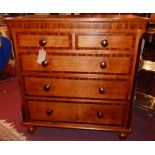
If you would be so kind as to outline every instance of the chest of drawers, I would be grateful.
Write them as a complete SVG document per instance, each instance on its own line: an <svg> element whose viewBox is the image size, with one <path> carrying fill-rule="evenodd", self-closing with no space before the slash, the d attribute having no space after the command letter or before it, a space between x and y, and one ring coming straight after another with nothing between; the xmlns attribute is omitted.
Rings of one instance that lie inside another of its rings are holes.
<svg viewBox="0 0 155 155"><path fill-rule="evenodd" d="M37 126L71 128L100 130L111 131L118 131L120 138L125 138L131 130L130 125L133 97L134 93L135 81L139 52L140 39L146 27L147 19L130 15L112 16L97 15L89 16L38 16L36 15L19 18L8 18L6 21L12 37L16 55L17 69L21 91L22 101L22 108L23 120L22 124L26 126L29 133L33 133ZM37 61L39 49L44 49L46 52L46 57L39 65Z"/></svg>

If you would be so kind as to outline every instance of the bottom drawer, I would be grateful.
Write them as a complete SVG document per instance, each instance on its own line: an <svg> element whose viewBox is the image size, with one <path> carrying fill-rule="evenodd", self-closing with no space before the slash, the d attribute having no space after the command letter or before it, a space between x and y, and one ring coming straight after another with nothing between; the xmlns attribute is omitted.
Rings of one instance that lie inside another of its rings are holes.
<svg viewBox="0 0 155 155"><path fill-rule="evenodd" d="M88 104L80 104L79 106L78 104L79 119L78 121L82 123L102 124L111 125L123 125L125 121L127 114L128 114L127 110L127 106L125 105L106 105ZM126 116L125 115L126 113Z"/></svg>
<svg viewBox="0 0 155 155"><path fill-rule="evenodd" d="M73 103L65 103L55 102L35 101L28 101L28 106L29 118L30 120L45 121L49 121L68 122L72 122L92 124L96 124L115 125L124 125L125 122L128 115L128 110L126 104L122 105L113 105L109 104L105 105L97 104L89 104L83 103L85 104Z"/></svg>
<svg viewBox="0 0 155 155"><path fill-rule="evenodd" d="M75 122L76 119L77 121L76 114L76 109L74 104L64 103L54 102L50 102L32 101L28 101L28 107L29 115L29 119L33 120L48 121L54 121L71 122Z"/></svg>

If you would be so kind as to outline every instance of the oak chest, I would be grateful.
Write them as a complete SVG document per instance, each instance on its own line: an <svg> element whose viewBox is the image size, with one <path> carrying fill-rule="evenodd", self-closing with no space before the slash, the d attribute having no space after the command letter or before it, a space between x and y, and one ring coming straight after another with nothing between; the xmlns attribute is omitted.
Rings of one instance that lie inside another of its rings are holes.
<svg viewBox="0 0 155 155"><path fill-rule="evenodd" d="M98 15L86 16L82 15L66 16L36 16L31 16L16 18L8 18L6 21L12 37L16 55L17 69L21 91L22 103L23 125L27 126L28 133L33 133L36 126L55 127L87 129L114 131L118 131L120 138L125 138L131 130L130 125L133 98L134 94L135 81L139 54L140 41L142 34L146 29L147 19L130 15L110 16Z"/></svg>

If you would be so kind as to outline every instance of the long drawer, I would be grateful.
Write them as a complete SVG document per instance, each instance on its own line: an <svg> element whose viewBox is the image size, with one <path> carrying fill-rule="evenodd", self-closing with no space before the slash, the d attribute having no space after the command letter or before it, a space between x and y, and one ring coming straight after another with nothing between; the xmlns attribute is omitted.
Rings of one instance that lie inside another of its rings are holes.
<svg viewBox="0 0 155 155"><path fill-rule="evenodd" d="M47 121L52 121L67 122L71 122L97 124L117 125L123 125L124 122L126 118L125 119L125 114L127 111L127 105L105 105L91 104L87 104L67 103L51 102L39 101L28 101L28 105L27 103L29 114L29 118L30 120Z"/></svg>
<svg viewBox="0 0 155 155"><path fill-rule="evenodd" d="M58 78L60 77L55 78L51 78L29 77L25 77L25 91L26 95L39 95L46 96L65 97L85 98L110 99L127 99L128 91L128 81L124 80L106 79L86 79L66 78Z"/></svg>
<svg viewBox="0 0 155 155"><path fill-rule="evenodd" d="M23 71L48 71L46 70L53 71L59 71L76 72L103 73L109 73L122 74L120 73L128 74L130 71L130 57L123 57L115 56L115 57L111 55L99 57L95 56L63 56L47 55L46 60L48 64L46 66L43 64L39 64L35 61L37 61L37 55L26 55L26 54L21 56Z"/></svg>

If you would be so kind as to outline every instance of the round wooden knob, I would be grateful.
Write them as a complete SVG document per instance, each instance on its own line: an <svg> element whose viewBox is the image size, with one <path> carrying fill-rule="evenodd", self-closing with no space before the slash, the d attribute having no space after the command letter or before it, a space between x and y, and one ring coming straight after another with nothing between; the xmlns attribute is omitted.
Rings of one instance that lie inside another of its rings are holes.
<svg viewBox="0 0 155 155"><path fill-rule="evenodd" d="M44 67L48 66L48 61L46 60L44 61L40 64Z"/></svg>
<svg viewBox="0 0 155 155"><path fill-rule="evenodd" d="M44 39L42 39L39 41L39 45L42 47L44 47L47 43L48 42Z"/></svg>
<svg viewBox="0 0 155 155"><path fill-rule="evenodd" d="M49 91L50 89L50 85L49 84L45 84L43 88L45 92L46 91Z"/></svg>
<svg viewBox="0 0 155 155"><path fill-rule="evenodd" d="M98 111L97 116L99 119L103 118L104 115L103 112L99 112Z"/></svg>
<svg viewBox="0 0 155 155"><path fill-rule="evenodd" d="M100 87L99 90L99 91L100 94L104 94L105 92L105 88L104 87Z"/></svg>
<svg viewBox="0 0 155 155"><path fill-rule="evenodd" d="M107 47L108 45L108 41L105 39L101 41L101 45L104 47Z"/></svg>
<svg viewBox="0 0 155 155"><path fill-rule="evenodd" d="M46 112L46 113L49 117L53 112L51 108L49 108Z"/></svg>
<svg viewBox="0 0 155 155"><path fill-rule="evenodd" d="M107 63L104 61L103 60L100 64L100 66L103 70L104 69L107 67Z"/></svg>

